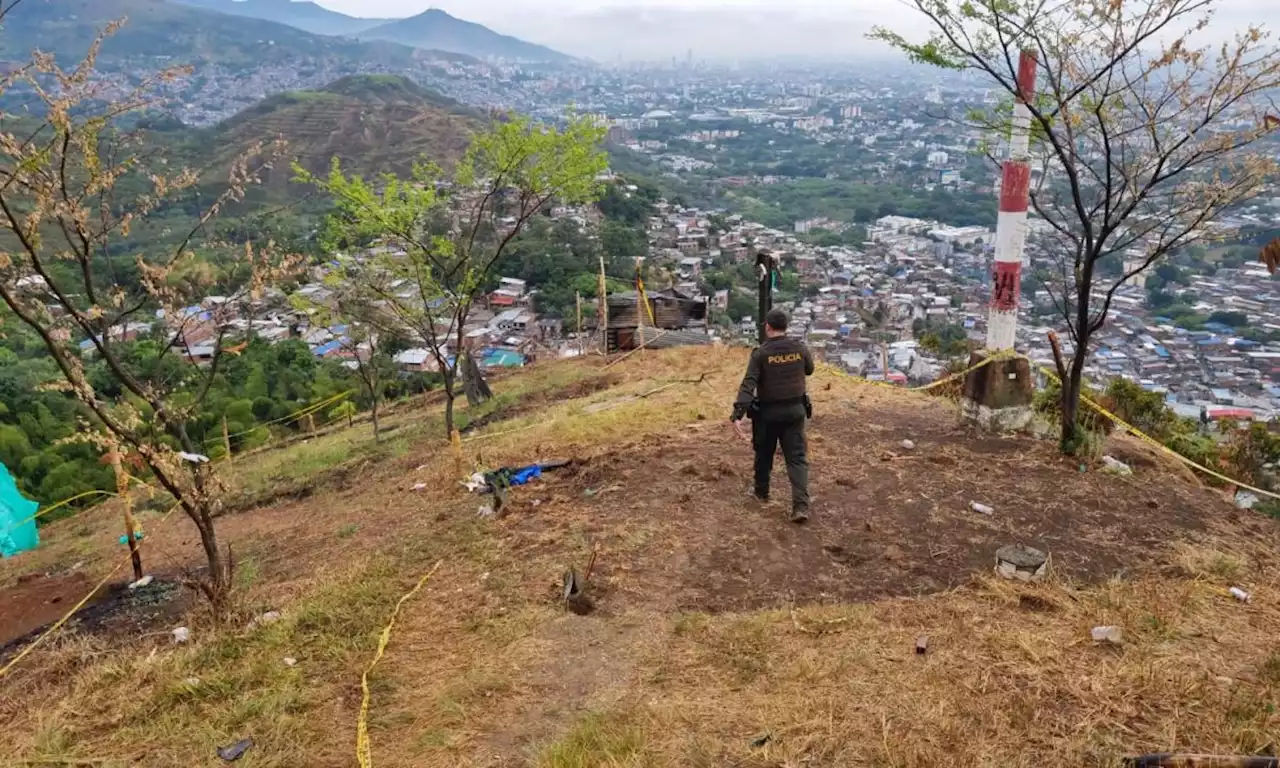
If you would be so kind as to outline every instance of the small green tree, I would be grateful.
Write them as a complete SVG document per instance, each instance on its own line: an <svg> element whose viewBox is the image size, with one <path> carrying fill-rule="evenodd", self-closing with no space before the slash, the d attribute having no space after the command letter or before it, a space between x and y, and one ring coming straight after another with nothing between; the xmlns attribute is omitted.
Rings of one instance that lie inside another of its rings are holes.
<svg viewBox="0 0 1280 768"><path fill-rule="evenodd" d="M493 266L534 217L545 212L552 203L583 204L595 201L601 192L597 178L608 166L600 146L605 130L586 118L570 118L564 128L549 127L519 116L477 134L450 178L435 164L418 163L407 180L388 174L373 182L344 174L336 158L327 177L319 178L295 163L297 180L314 185L333 197L337 209L325 228L330 237L347 243L378 244L382 246L346 260L340 275L353 304L377 309L368 316L385 330L406 335L427 349L444 382L446 435L454 429L454 407L460 384L458 364L466 341L468 319L475 304L493 283Z"/></svg>
<svg viewBox="0 0 1280 768"><path fill-rule="evenodd" d="M345 400L329 411L329 415L331 419L346 419L349 427L353 426L353 421L358 409L354 402L349 400Z"/></svg>

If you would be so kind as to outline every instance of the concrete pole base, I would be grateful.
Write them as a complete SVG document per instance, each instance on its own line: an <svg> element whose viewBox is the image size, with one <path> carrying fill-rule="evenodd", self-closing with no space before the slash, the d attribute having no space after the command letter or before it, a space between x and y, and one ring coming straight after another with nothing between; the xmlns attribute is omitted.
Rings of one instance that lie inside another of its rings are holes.
<svg viewBox="0 0 1280 768"><path fill-rule="evenodd" d="M1029 361L1023 358L1012 358L993 361L973 371L966 377L961 400L964 419L987 430L999 432L1024 431L1031 425L1033 418L1032 400L1034 388ZM978 365L994 353L986 349L971 353L970 366Z"/></svg>

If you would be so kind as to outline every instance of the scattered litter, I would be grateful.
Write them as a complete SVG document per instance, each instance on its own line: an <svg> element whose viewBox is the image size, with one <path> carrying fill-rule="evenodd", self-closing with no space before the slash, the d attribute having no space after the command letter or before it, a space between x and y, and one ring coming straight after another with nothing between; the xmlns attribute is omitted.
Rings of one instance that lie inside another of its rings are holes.
<svg viewBox="0 0 1280 768"><path fill-rule="evenodd" d="M764 733L751 741L750 746L757 749L762 748L772 741L772 737L771 733Z"/></svg>
<svg viewBox="0 0 1280 768"><path fill-rule="evenodd" d="M1260 500L1256 494L1241 490L1236 495L1234 500L1237 507L1243 509L1252 509Z"/></svg>
<svg viewBox="0 0 1280 768"><path fill-rule="evenodd" d="M542 501L541 499L534 499L531 503L533 507L537 507L541 505Z"/></svg>
<svg viewBox="0 0 1280 768"><path fill-rule="evenodd" d="M1249 603L1251 600L1251 594L1238 587L1233 586L1229 589L1229 593L1239 601L1245 603Z"/></svg>
<svg viewBox="0 0 1280 768"><path fill-rule="evenodd" d="M420 472L426 470L429 466L425 464L416 466L415 471Z"/></svg>
<svg viewBox="0 0 1280 768"><path fill-rule="evenodd" d="M908 450L912 450L916 447L913 441L909 439L904 439L900 444L903 449Z"/></svg>
<svg viewBox="0 0 1280 768"><path fill-rule="evenodd" d="M971 510L980 514L990 516L994 515L994 508L990 506L971 500L970 505Z"/></svg>
<svg viewBox="0 0 1280 768"><path fill-rule="evenodd" d="M412 488L414 492L423 490L427 488L427 483L420 482L415 484Z"/></svg>
<svg viewBox="0 0 1280 768"><path fill-rule="evenodd" d="M1131 476L1133 472L1130 466L1108 455L1102 458L1104 466L1103 472L1125 476Z"/></svg>
<svg viewBox="0 0 1280 768"><path fill-rule="evenodd" d="M184 626L172 629L172 639L175 644L185 644L190 638L190 632L188 628Z"/></svg>
<svg viewBox="0 0 1280 768"><path fill-rule="evenodd" d="M184 684L189 687L195 687L200 686L201 682L200 678L196 677L188 677L183 680Z"/></svg>
<svg viewBox="0 0 1280 768"><path fill-rule="evenodd" d="M210 462L209 457L202 454L197 454L186 452L179 452L179 457L188 462L197 464Z"/></svg>
<svg viewBox="0 0 1280 768"><path fill-rule="evenodd" d="M1002 546L996 553L996 573L1003 578L1027 582L1039 581L1047 574L1048 564L1048 555L1040 550L1021 544Z"/></svg>
<svg viewBox="0 0 1280 768"><path fill-rule="evenodd" d="M1117 645L1122 643L1122 629L1118 626L1108 625L1106 626L1097 626L1091 629L1091 633L1092 639L1096 642L1104 642Z"/></svg>
<svg viewBox="0 0 1280 768"><path fill-rule="evenodd" d="M153 582L154 578L152 575L146 575L128 585L128 590L134 590L148 586Z"/></svg>
<svg viewBox="0 0 1280 768"><path fill-rule="evenodd" d="M495 515L495 511L492 506L488 504L484 504L479 506L477 513L478 516L483 518L488 517L492 517Z"/></svg>
<svg viewBox="0 0 1280 768"><path fill-rule="evenodd" d="M927 635L922 635L917 637L915 644L915 653L918 655L923 655L927 654L929 638Z"/></svg>
<svg viewBox="0 0 1280 768"><path fill-rule="evenodd" d="M252 738L247 738L226 747L218 747L216 751L219 758L227 762L234 762L244 755L254 744Z"/></svg>
<svg viewBox="0 0 1280 768"><path fill-rule="evenodd" d="M282 662L288 667L294 667L297 663L297 659L292 657L285 657Z"/></svg>

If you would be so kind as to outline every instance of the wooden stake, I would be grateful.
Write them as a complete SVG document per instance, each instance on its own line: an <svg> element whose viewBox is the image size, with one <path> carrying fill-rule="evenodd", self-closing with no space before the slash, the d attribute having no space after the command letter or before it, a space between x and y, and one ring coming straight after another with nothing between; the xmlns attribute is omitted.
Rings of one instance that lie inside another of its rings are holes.
<svg viewBox="0 0 1280 768"><path fill-rule="evenodd" d="M882 342L881 359L882 357L882 367L885 383L889 383L889 373L887 343Z"/></svg>
<svg viewBox="0 0 1280 768"><path fill-rule="evenodd" d="M225 458L228 463L232 462L233 456L228 427L228 423L225 414L222 418L222 436Z"/></svg>
<svg viewBox="0 0 1280 768"><path fill-rule="evenodd" d="M143 578L143 566L135 535L136 524L132 512L132 502L128 489L128 476L123 469L120 449L118 445L114 446L109 456L114 471L117 493L123 503L126 540L130 551L135 582Z"/></svg>
<svg viewBox="0 0 1280 768"><path fill-rule="evenodd" d="M603 257L601 256L598 261L600 267L598 285L598 321L602 334L602 353L607 355L609 351L608 333L609 317L607 301L607 284Z"/></svg>
<svg viewBox="0 0 1280 768"><path fill-rule="evenodd" d="M314 435L315 431L315 426L314 417L313 413L306 413L306 421L307 429L308 433Z"/></svg>
<svg viewBox="0 0 1280 768"><path fill-rule="evenodd" d="M457 478L463 478L463 474L464 464L461 439L459 430L455 428L451 431L450 440L454 457L454 473Z"/></svg>
<svg viewBox="0 0 1280 768"><path fill-rule="evenodd" d="M580 356L585 352L583 345L582 301L580 292L575 292L576 316L578 343Z"/></svg>

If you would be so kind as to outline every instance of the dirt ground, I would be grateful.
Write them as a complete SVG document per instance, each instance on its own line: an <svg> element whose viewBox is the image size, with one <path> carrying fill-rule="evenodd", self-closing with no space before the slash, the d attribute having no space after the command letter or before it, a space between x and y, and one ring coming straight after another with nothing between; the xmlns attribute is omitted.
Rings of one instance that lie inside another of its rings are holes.
<svg viewBox="0 0 1280 768"><path fill-rule="evenodd" d="M603 551L596 569L605 604L619 610L651 605L663 609L718 612L752 610L796 603L865 601L948 590L992 569L996 548L1020 542L1048 551L1057 575L1082 582L1169 569L1178 544L1224 535L1262 540L1278 531L1273 521L1232 511L1218 492L1171 483L1148 472L1121 479L1060 458L1051 443L1027 437L980 436L948 418L947 406L925 402L895 410L880 408L872 415L849 411L819 415L809 427L814 518L804 526L783 523L790 493L780 454L775 464L773 505L761 506L746 496L751 482L751 451L720 424L696 423L670 434L614 448L513 492L514 505L503 527L515 554L536 559L566 548L546 530L574 527ZM970 510L972 500L995 508L991 517ZM911 451L900 447L905 438L915 443Z"/></svg>
<svg viewBox="0 0 1280 768"><path fill-rule="evenodd" d="M1112 585L1130 582L1154 618L1120 615L1159 648L1177 621L1208 625L1222 617L1178 612L1212 608L1203 572L1189 567L1187 551L1271 552L1277 522L1235 509L1222 492L1203 487L1134 441L1115 440L1109 450L1136 468L1127 478L1061 458L1050 441L972 433L947 401L816 378L817 415L809 427L814 517L802 527L784 521L789 494L781 456L775 465L772 507L749 500L751 453L722 420L742 363L736 350L685 358L667 352L513 404L466 445L467 458L489 468L563 456L573 463L513 491L501 519L477 517L482 498L463 492L443 469L451 463L442 441L430 440L400 457L348 465L304 494L219 519L219 538L235 549L244 614L293 607L345 580L380 593L361 606L371 617L335 648L298 651L310 695L306 723L245 758L252 765L349 765L361 669L394 599L438 558L442 569L403 614L377 683L370 724L380 765L432 766L769 765L928 764L929 738L900 753L887 738L941 718L941 703L910 726L876 703L934 695L888 676L922 625L959 649L967 631L979 640L953 658L964 670L923 667L922 675L963 678L948 713L982 701L983 711L963 713L990 735L955 765L1034 764L1002 742L1019 724L986 704L992 674L1023 685L1010 658L1059 646L1123 602ZM0 643L31 637L119 562L112 515L53 525L48 545L21 564L0 566ZM163 526L146 519L148 566L164 576L153 595L122 591L126 569L73 629L119 649L174 627L193 600L173 583L196 562L195 527L177 514ZM997 547L1026 543L1050 552L1056 591L1010 596L989 584ZM846 734L829 724L821 737L796 713L779 714L780 702L830 696L854 679L862 692L849 703L824 703L829 718L849 718ZM569 615L557 598L564 569L584 571L594 552L591 616ZM1070 683L1055 724L1062 739L1106 714ZM117 713L94 719L79 715L80 741L120 749ZM1056 638L1047 645L1021 631L996 633L996 624L1028 606L1046 613L1033 624ZM276 639L306 648L333 622L302 606L295 635ZM142 764L186 764L209 745L178 739ZM1044 667L1029 691L1047 697L1065 666L1094 664L1096 659L1067 656ZM763 727L794 729L788 747L775 754L750 745ZM1148 670L1138 682L1124 665L1102 664L1110 686L1166 684ZM1110 713L1134 733L1173 728L1174 719ZM362 576L366 561L393 552L396 578ZM1248 744L1274 717L1231 729L1229 745ZM15 704L0 711L23 724L45 724L50 716ZM254 719L237 715L207 737L234 740ZM646 398L663 372L697 378ZM582 747L582 760L545 751L556 738ZM1223 635L1218 651L1224 661L1249 652ZM817 637L833 612L848 636ZM208 649L195 648L181 664L207 663ZM1229 621L1266 623L1262 607ZM1072 761L1097 745L1069 742ZM639 712L620 725L591 718ZM970 510L972 500L994 507L991 517ZM1270 562L1252 553L1230 563ZM41 707L64 707L50 692ZM626 752L633 735L648 747ZM1064 747L1045 737L1035 749ZM163 702L175 695L160 678ZM717 717L717 699L734 705ZM487 441L484 432L517 433ZM1169 596L1146 591L1167 583Z"/></svg>

